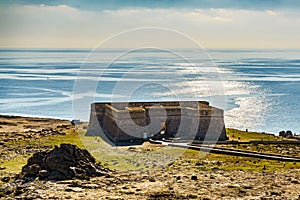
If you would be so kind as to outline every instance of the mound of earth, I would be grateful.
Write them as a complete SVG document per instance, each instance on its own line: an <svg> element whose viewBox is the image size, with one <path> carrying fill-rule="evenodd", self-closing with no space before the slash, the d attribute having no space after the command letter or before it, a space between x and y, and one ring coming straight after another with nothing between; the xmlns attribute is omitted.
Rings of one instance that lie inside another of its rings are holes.
<svg viewBox="0 0 300 200"><path fill-rule="evenodd" d="M41 180L64 180L76 178L84 179L88 179L90 177L101 176L108 175L109 170L105 168L98 164L93 156L86 150L81 149L75 145L67 144L61 144L60 147L56 146L53 150L40 152L33 154L33 156L29 158L26 165L22 167L21 177L25 180L33 180L38 177L40 181Z"/></svg>

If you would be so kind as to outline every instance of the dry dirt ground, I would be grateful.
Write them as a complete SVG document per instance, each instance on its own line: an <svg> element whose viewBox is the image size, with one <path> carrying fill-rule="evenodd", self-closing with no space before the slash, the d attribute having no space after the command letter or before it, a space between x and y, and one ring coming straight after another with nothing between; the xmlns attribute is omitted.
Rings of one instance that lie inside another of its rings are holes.
<svg viewBox="0 0 300 200"><path fill-rule="evenodd" d="M271 162L283 167L269 170L268 169L256 169L262 167L256 163L264 161L255 160L255 168L242 163L243 158L239 158L239 162L243 167L232 167L222 156L215 157L211 155L207 158L203 158L198 160L194 158L181 156L177 161L168 165L152 170L143 169L126 171L114 170L110 172L105 176L97 177L86 180L46 181L35 180L31 182L24 183L20 180L14 178L20 171L21 167L26 163L26 159L33 153L42 150L53 148L53 145L63 142L77 143L78 141L73 137L76 130L68 121L48 119L14 117L0 116L0 199L258 199L300 199L300 168L298 163L283 163ZM238 165L237 159L233 161ZM289 166L288 168L284 168L283 166ZM74 139L66 139L72 137ZM23 162L21 158L25 158ZM225 157L228 159L232 157Z"/></svg>

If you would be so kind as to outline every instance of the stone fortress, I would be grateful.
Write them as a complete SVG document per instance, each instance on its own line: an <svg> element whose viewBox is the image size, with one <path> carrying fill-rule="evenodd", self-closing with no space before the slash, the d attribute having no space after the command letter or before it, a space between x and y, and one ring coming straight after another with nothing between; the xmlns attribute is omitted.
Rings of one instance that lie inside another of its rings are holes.
<svg viewBox="0 0 300 200"><path fill-rule="evenodd" d="M120 102L112 103L95 103L91 104L91 110L87 136L106 136L112 143L125 142L142 141L158 135L168 138L173 137L190 140L227 140L223 114L223 110L210 106L208 102L204 101L170 101L168 102L130 102L124 103Z"/></svg>
<svg viewBox="0 0 300 200"><path fill-rule="evenodd" d="M90 118L87 135L90 136L105 136L114 143L121 142L143 141L144 140L159 135L164 135L164 137L174 137L191 140L227 140L223 114L223 110L210 106L208 102L204 101L171 101L167 102L134 102L124 103L120 102L116 103L93 103L91 106Z"/></svg>

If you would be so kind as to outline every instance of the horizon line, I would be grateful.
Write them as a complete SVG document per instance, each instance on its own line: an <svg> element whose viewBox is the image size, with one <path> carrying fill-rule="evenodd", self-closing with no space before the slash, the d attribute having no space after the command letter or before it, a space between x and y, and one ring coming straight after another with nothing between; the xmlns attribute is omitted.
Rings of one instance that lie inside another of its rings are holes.
<svg viewBox="0 0 300 200"><path fill-rule="evenodd" d="M135 47L123 47L119 48L115 47L107 48L97 48L79 47L0 47L0 50L69 50L67 49L74 50L90 50L103 49L120 50L124 49L124 50L128 49L132 49ZM235 47L208 47L202 49L219 50L300 50L300 47L276 47L277 48L271 47L264 47L266 48L258 47L241 47L243 48ZM173 48L165 48L168 49L201 49L203 48L185 47L180 47L176 48L172 47ZM155 47L144 47L145 49L149 48L150 49L155 49Z"/></svg>

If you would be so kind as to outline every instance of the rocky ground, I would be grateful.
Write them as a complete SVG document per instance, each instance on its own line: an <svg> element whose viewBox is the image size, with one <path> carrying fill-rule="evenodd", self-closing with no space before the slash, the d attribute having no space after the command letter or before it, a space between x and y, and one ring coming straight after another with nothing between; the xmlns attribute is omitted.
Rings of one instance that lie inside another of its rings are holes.
<svg viewBox="0 0 300 200"><path fill-rule="evenodd" d="M128 171L114 170L107 170L101 176L82 179L78 177L70 180L41 180L37 177L31 181L25 180L20 177L21 168L27 163L27 159L34 153L45 150L49 151L56 145L63 143L73 143L80 146L80 141L75 136L76 128L68 121L48 119L13 117L1 116L0 121L0 199L300 199L300 163L284 163L276 161L268 162L263 160L248 158L237 158L230 156L208 154L205 158L194 157L195 152L189 152L178 157L176 161L164 166L159 166L154 169L142 168ZM137 147L124 147L123 150L143 152L145 158L155 147L148 144ZM99 160L106 167L111 167L106 160ZM299 155L298 148L292 148L293 154ZM134 159L129 162L134 163Z"/></svg>
<svg viewBox="0 0 300 200"><path fill-rule="evenodd" d="M22 184L20 183L8 183L3 186L2 191L6 195L2 198L9 199L35 199L39 198L44 199L299 199L299 192L300 186L299 178L300 170L283 172L274 172L228 171L219 170L205 171L197 170L197 166L188 166L171 166L165 169L149 173L145 172L111 172L109 176L105 176L83 180L47 181L35 181Z"/></svg>

